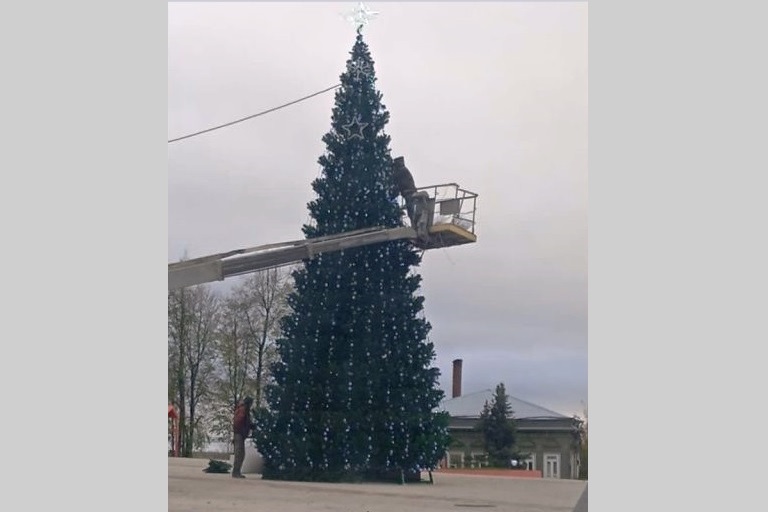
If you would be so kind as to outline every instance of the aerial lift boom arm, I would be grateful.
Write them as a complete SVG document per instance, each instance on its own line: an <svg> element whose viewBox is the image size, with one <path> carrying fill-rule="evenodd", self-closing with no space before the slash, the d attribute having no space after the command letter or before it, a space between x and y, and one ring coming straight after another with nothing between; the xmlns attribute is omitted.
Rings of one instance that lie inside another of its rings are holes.
<svg viewBox="0 0 768 512"><path fill-rule="evenodd" d="M417 239L417 232L411 227L384 228L376 227L322 237L253 247L169 264L169 290L173 291L186 287L216 281L221 281L226 278L295 263L311 258L318 254L365 246L381 242L404 239Z"/></svg>
<svg viewBox="0 0 768 512"><path fill-rule="evenodd" d="M312 258L318 254L366 246L373 244L397 240L409 240L417 247L423 250L446 247L475 242L477 238L474 232L475 202L477 194L462 189L454 183L419 188L425 192L424 223L415 227L404 226L392 228L374 227L327 236L252 247L169 264L169 290L173 291L187 287L225 279L231 277L296 263Z"/></svg>

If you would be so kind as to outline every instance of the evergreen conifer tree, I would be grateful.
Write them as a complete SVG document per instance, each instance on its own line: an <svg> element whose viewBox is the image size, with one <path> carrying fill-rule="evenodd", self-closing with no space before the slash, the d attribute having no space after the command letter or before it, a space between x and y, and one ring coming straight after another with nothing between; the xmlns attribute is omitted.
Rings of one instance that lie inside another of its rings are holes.
<svg viewBox="0 0 768 512"><path fill-rule="evenodd" d="M422 278L411 269L421 263L421 256L409 241L400 240L315 256L294 273L295 290L289 298L290 313L282 323L283 337L276 343L280 359L273 367L274 384L267 389L268 411L260 415L257 444L266 461L262 477L270 479L340 481L375 479L434 468L443 456L448 443L446 415L434 413L444 395L437 385L439 370L430 366L435 356L433 344L426 339L431 326L423 316L423 297L417 294ZM307 205L313 222L303 227L304 236L311 238L377 226L388 228L403 226L403 212L398 202L392 174L392 160L389 147L390 137L383 132L390 117L376 88L373 60L359 30L334 100L331 129L323 138L327 150L318 160L323 172L312 184L317 197Z"/></svg>
<svg viewBox="0 0 768 512"><path fill-rule="evenodd" d="M496 388L490 404L486 402L481 413L477 428L483 435L484 446L489 458L489 463L496 467L508 467L511 460L519 460L522 456L515 451L517 432L516 424L506 392L504 384L500 383Z"/></svg>

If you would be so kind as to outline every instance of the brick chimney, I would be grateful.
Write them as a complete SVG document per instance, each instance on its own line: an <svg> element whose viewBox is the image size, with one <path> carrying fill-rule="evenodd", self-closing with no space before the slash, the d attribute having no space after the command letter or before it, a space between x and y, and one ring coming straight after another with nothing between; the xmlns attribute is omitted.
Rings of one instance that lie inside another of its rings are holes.
<svg viewBox="0 0 768 512"><path fill-rule="evenodd" d="M453 377L452 398L455 398L461 396L462 376L462 359L454 359L453 362Z"/></svg>

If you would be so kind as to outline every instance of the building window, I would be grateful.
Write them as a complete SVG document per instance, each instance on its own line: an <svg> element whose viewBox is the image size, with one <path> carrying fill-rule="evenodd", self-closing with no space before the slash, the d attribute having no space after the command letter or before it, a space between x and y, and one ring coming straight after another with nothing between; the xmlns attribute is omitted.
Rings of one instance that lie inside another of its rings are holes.
<svg viewBox="0 0 768 512"><path fill-rule="evenodd" d="M531 453L527 459L523 460L523 468L527 470L532 471L536 469L535 462L535 454Z"/></svg>
<svg viewBox="0 0 768 512"><path fill-rule="evenodd" d="M464 467L464 452L448 452L447 456L447 460L448 468L460 468Z"/></svg>
<svg viewBox="0 0 768 512"><path fill-rule="evenodd" d="M487 453L483 452L471 452L470 457L470 466L473 468L477 467L479 468L486 467L489 465L488 461L488 457Z"/></svg>

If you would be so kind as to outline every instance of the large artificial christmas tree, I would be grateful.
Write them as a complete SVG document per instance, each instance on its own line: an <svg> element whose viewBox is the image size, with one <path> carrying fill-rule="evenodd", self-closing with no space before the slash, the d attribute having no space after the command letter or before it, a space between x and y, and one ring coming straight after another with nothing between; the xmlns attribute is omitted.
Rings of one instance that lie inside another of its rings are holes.
<svg viewBox="0 0 768 512"><path fill-rule="evenodd" d="M448 443L446 415L433 412L444 395L437 385L439 370L430 366L435 356L433 344L426 339L431 326L422 315L424 298L417 293L422 278L411 270L420 264L421 256L409 241L401 240L319 255L294 272L295 291L288 299L292 312L283 322L283 337L277 343L280 359L273 367L274 383L267 391L269 410L259 415L257 445L265 460L264 479L347 481L389 478L434 468L443 456ZM390 117L375 86L374 63L359 31L335 98L331 129L323 138L327 152L319 158L323 174L311 184L317 196L308 206L313 221L302 228L306 238L312 238L377 226L402 227L404 215L394 185L388 135L382 132Z"/></svg>

